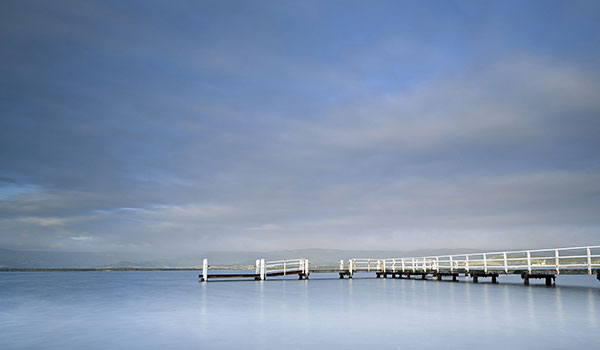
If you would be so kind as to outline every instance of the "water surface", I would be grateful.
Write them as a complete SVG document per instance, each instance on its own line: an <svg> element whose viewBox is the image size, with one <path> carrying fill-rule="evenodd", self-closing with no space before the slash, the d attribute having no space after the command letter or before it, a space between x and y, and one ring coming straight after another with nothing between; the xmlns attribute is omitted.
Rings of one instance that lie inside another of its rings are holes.
<svg viewBox="0 0 600 350"><path fill-rule="evenodd" d="M600 282L593 276L559 276L555 287L545 287L542 280L526 288L517 276L500 276L500 284L439 281L362 278L340 280L334 275L313 275L308 282L295 279L239 282L230 281L199 283L196 271L168 271L128 272L48 272L0 273L0 349L118 349L133 348L156 349L318 349L322 348L359 349L371 348L392 349L464 348L506 349L510 347L535 349L600 348Z"/></svg>

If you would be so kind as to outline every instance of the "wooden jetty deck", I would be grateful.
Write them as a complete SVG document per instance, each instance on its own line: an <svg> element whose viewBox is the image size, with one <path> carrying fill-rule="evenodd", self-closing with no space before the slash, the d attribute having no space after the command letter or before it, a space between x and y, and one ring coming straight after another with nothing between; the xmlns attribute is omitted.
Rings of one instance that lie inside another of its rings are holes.
<svg viewBox="0 0 600 350"><path fill-rule="evenodd" d="M268 278L292 275L297 275L299 279L308 279L311 273L323 273L338 274L340 279L347 277L352 278L354 274L361 273L374 274L376 278L411 278L415 276L422 279L433 278L440 280L449 277L456 282L461 274L476 283L482 278L490 278L492 283L497 283L500 275L520 275L525 285L528 285L531 279L544 279L547 285L553 285L558 275L595 275L600 282L600 246L579 247L544 249L435 256L390 258L352 258L345 261L340 259L339 268L311 268L308 259L293 259L273 261L257 259L255 273L210 274L207 258L203 262L203 268L200 280L235 278L240 279L264 280Z"/></svg>

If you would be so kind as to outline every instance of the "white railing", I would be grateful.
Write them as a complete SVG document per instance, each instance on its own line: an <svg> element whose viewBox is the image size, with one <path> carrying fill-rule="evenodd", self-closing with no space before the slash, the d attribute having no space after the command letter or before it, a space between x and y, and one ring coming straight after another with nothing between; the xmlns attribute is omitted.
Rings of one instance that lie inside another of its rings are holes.
<svg viewBox="0 0 600 350"><path fill-rule="evenodd" d="M370 258L354 258L349 260L349 269L352 273L357 272L375 272L381 270L384 259Z"/></svg>
<svg viewBox="0 0 600 350"><path fill-rule="evenodd" d="M265 267L268 272L283 272L284 274L291 271L302 271L305 269L304 266L306 262L306 259L290 259L286 260L267 261Z"/></svg>
<svg viewBox="0 0 600 350"><path fill-rule="evenodd" d="M406 273L421 273L430 271L434 266L434 260L430 259L426 257L412 257L408 258L401 258L383 259L382 272L388 272L397 273L401 272Z"/></svg>
<svg viewBox="0 0 600 350"><path fill-rule="evenodd" d="M270 273L280 273L284 276L291 273L296 274L300 273L306 276L309 274L309 263L308 259L293 259L270 261L266 261L266 263L264 259L258 259L256 262L256 273L259 274L261 279L264 280L266 276Z"/></svg>
<svg viewBox="0 0 600 350"><path fill-rule="evenodd" d="M421 273L430 271L433 267L433 260L426 257L412 258L385 259L369 258L358 258L350 259L348 263L348 267L351 273L360 272L392 272Z"/></svg>
<svg viewBox="0 0 600 350"><path fill-rule="evenodd" d="M305 277L309 275L309 259L294 259L271 261L265 261L265 259L256 259L255 274L247 274L242 276L234 273L232 276L240 277L254 277L264 281L268 275L272 275L272 274L285 276L288 274L299 274ZM202 276L201 274L202 281L207 281L209 276L208 273L209 267L207 258L203 259L202 272ZM219 275L219 278L224 278L228 275Z"/></svg>
<svg viewBox="0 0 600 350"><path fill-rule="evenodd" d="M549 272L557 274L563 273L588 274L598 273L600 278L600 246L576 247L544 249L497 252L475 253L465 254L381 259L377 258L354 258L347 261L348 273L350 277L356 272L411 273L421 274L440 273L468 273L475 271L497 274L521 273L526 272L530 274L537 272L546 274ZM293 259L270 261L263 259L257 259L255 276L262 280L272 274L285 276L289 274L298 274L307 278L310 272L308 259ZM202 277L205 282L208 278L208 261L203 259ZM341 259L339 268L341 272L345 273L345 262Z"/></svg>
<svg viewBox="0 0 600 350"><path fill-rule="evenodd" d="M372 271L395 272L419 272L464 273L475 271L502 273L506 274L517 271L526 271L530 273L541 270L546 271L550 270L559 275L561 271L570 270L586 271L589 275L600 268L600 246L585 246L581 247L558 248L515 251L479 253L437 256L416 257L385 259L381 265L381 269Z"/></svg>

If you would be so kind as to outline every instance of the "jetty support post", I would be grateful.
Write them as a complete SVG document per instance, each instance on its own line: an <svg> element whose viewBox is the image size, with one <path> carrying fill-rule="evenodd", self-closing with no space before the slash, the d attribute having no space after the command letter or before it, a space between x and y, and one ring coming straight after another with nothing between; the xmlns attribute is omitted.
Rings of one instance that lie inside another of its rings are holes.
<svg viewBox="0 0 600 350"><path fill-rule="evenodd" d="M586 248L587 256L588 274L591 275L592 275L592 271L591 256L591 251L590 247L588 247Z"/></svg>
<svg viewBox="0 0 600 350"><path fill-rule="evenodd" d="M304 259L304 273L305 279L308 279L309 277L310 272L309 267L309 261L308 259Z"/></svg>
<svg viewBox="0 0 600 350"><path fill-rule="evenodd" d="M209 259L205 258L203 260L203 267L202 271L203 277L203 282L207 282L208 278L208 260Z"/></svg>
<svg viewBox="0 0 600 350"><path fill-rule="evenodd" d="M529 285L530 281L530 279L545 279L545 282L546 286L552 286L553 282L555 282L556 277L557 276L553 274L541 273L529 274L528 272L524 272L520 275L525 285Z"/></svg>
<svg viewBox="0 0 600 350"><path fill-rule="evenodd" d="M503 254L504 268L505 274L508 274L508 270L507 255L505 251Z"/></svg>
<svg viewBox="0 0 600 350"><path fill-rule="evenodd" d="M528 272L530 275L532 271L531 262L531 255L530 251L527 251L527 262ZM529 283L527 278L527 280L527 286Z"/></svg>
<svg viewBox="0 0 600 350"><path fill-rule="evenodd" d="M351 279L353 274L353 263L352 259L349 259L348 262L348 275L349 279Z"/></svg>
<svg viewBox="0 0 600 350"><path fill-rule="evenodd" d="M483 254L483 259L484 269L484 273L486 274L488 273L487 260L487 254Z"/></svg>
<svg viewBox="0 0 600 350"><path fill-rule="evenodd" d="M265 280L265 259L260 259L260 280Z"/></svg>
<svg viewBox="0 0 600 350"><path fill-rule="evenodd" d="M254 280L260 280L260 259L256 259L255 264L255 275Z"/></svg>
<svg viewBox="0 0 600 350"><path fill-rule="evenodd" d="M555 249L555 262L556 274L559 275L560 273L559 250L557 249Z"/></svg>
<svg viewBox="0 0 600 350"><path fill-rule="evenodd" d="M525 285L529 285L529 274L527 273L522 273L521 277L522 277L524 284Z"/></svg>

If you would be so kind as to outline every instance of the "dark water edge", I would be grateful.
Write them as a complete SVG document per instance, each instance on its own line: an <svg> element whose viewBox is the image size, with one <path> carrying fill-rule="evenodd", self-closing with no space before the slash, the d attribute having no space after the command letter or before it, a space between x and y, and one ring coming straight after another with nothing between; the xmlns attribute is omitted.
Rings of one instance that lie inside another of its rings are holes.
<svg viewBox="0 0 600 350"><path fill-rule="evenodd" d="M0 349L110 349L133 348L156 349L312 349L327 348L362 349L366 348L403 349L456 348L471 349L483 347L489 349L523 348L536 349L600 348L598 333L600 322L600 282L593 276L558 276L556 286L546 287L542 281L533 281L531 286L525 287L518 276L501 276L499 284L427 280L378 279L358 274L354 280L339 280L336 275L313 275L309 281L299 281L294 277L284 280L198 282L197 271L95 271L91 272L7 272L0 274Z"/></svg>

